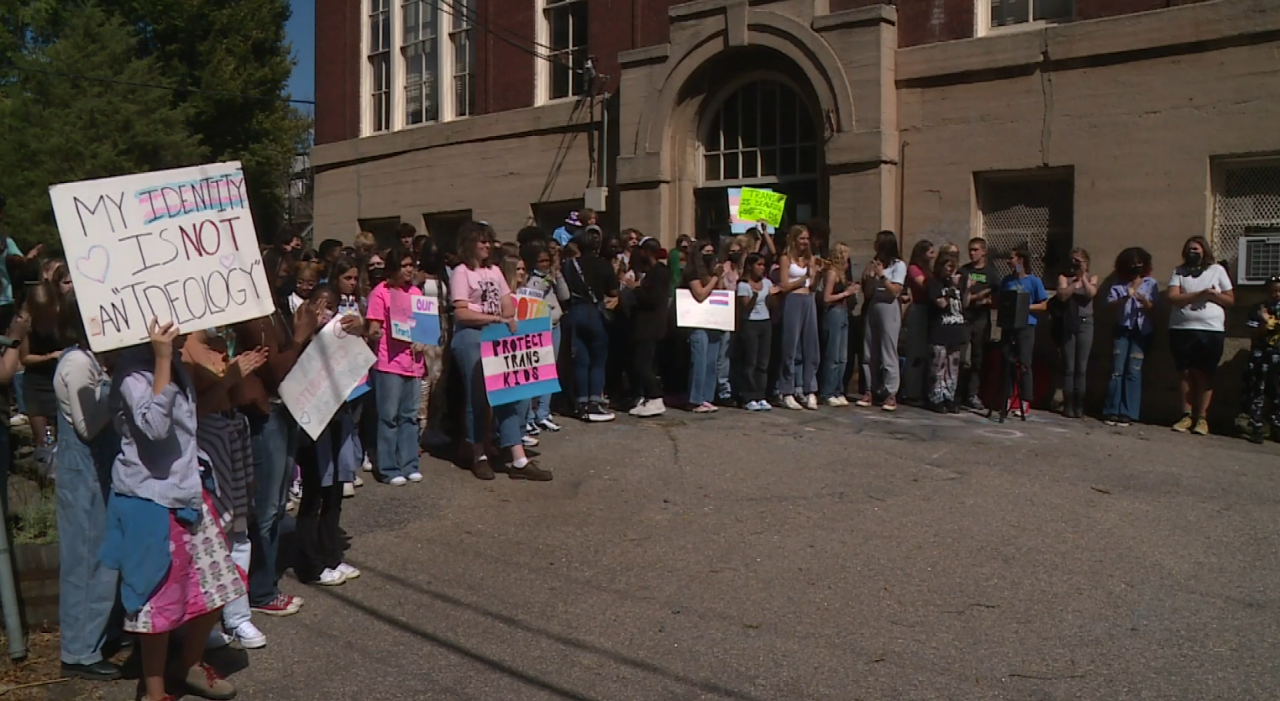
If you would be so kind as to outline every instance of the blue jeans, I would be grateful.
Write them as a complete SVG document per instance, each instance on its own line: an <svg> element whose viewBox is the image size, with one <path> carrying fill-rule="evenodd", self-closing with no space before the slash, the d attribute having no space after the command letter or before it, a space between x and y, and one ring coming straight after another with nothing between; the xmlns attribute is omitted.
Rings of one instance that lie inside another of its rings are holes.
<svg viewBox="0 0 1280 701"><path fill-rule="evenodd" d="M551 403L554 393L549 393L537 399L538 403L537 407L526 413L529 417L529 421L535 422L545 420L550 418L551 410ZM555 324L552 328L553 344L552 346L558 354L560 348L561 336L560 326Z"/></svg>
<svg viewBox="0 0 1280 701"><path fill-rule="evenodd" d="M11 384L18 413L25 414L26 408L23 389L24 379L24 370L19 370L12 378Z"/></svg>
<svg viewBox="0 0 1280 701"><path fill-rule="evenodd" d="M690 335L689 342L691 354L691 362L688 403L695 406L715 400L717 365L723 333L717 330L693 329Z"/></svg>
<svg viewBox="0 0 1280 701"><path fill-rule="evenodd" d="M580 404L590 401L603 401L609 338L605 328L602 313L594 304L576 301L570 304L569 311L572 323L572 339L575 380L576 398Z"/></svg>
<svg viewBox="0 0 1280 701"><path fill-rule="evenodd" d="M251 552L251 566L249 572L250 605L259 606L268 604L280 594L278 586L279 576L277 565L280 523L285 513L287 491L292 479L298 440L298 426L283 403L273 403L267 417L249 414L251 446L253 458L255 526L250 529Z"/></svg>
<svg viewBox="0 0 1280 701"><path fill-rule="evenodd" d="M1104 416L1124 416L1136 422L1139 418L1141 403L1142 377L1142 366L1151 341L1151 335L1128 329L1116 329L1113 340L1113 367L1109 382L1107 397L1103 411Z"/></svg>
<svg viewBox="0 0 1280 701"><path fill-rule="evenodd" d="M377 407L377 469L383 479L407 476L418 471L418 430L417 415L421 397L420 378L375 370L370 370L370 381L374 385Z"/></svg>
<svg viewBox="0 0 1280 701"><path fill-rule="evenodd" d="M724 332L721 340L716 367L716 395L718 399L725 400L731 399L733 395L730 373L731 364L729 352L733 336L732 332Z"/></svg>
<svg viewBox="0 0 1280 701"><path fill-rule="evenodd" d="M58 418L58 446L56 454L56 491L59 558L59 613L62 663L84 665L98 663L103 659L102 648L108 636L108 628L116 600L119 573L104 566L97 557L107 530L107 502L111 484L111 468L120 441L111 426L104 427L88 445L79 438L67 420L60 414Z"/></svg>
<svg viewBox="0 0 1280 701"><path fill-rule="evenodd" d="M483 445L487 437L485 433L486 415L490 410L480 361L481 357L480 330L472 327L456 327L450 345L463 382L464 395L466 399L465 422L465 438L474 445ZM496 425L499 448L508 448L521 444L523 419L528 416L529 400L491 407L493 420Z"/></svg>
<svg viewBox="0 0 1280 701"><path fill-rule="evenodd" d="M843 382L847 363L849 318L848 309L842 304L837 304L828 308L824 313L824 324L821 330L822 349L820 374L819 397L823 399L843 395Z"/></svg>

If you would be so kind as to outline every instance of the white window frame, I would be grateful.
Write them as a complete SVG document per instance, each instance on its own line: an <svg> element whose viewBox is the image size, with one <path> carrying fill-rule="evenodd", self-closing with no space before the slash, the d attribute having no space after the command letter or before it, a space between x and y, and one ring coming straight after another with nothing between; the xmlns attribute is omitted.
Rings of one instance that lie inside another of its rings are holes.
<svg viewBox="0 0 1280 701"><path fill-rule="evenodd" d="M474 92L469 96L472 102L470 106L459 106L455 101L454 80L455 74L454 41L465 31L471 43L468 75L475 75L477 55L477 27L467 13L475 14L475 0L425 0L421 4L436 11L436 88L438 92L438 119L409 125L407 111L407 92L408 62L405 57L403 10L408 0L386 0L390 18L390 117L388 129L373 129L374 103L373 97L374 73L370 50L371 40L369 22L376 0L362 0L362 50L363 60L361 94L362 111L361 136L372 136L469 117L476 113ZM466 23L464 27L454 27L453 18L454 8L463 13Z"/></svg>
<svg viewBox="0 0 1280 701"><path fill-rule="evenodd" d="M1075 7L1075 0L1072 0L1072 12L1068 17L1056 20L1030 19L1025 22L997 27L991 27L992 11L992 0L975 0L975 17L975 37L1013 33L1041 29L1048 26L1070 21L1074 15ZM1042 0L1029 0L1028 17L1035 17L1034 9L1036 4Z"/></svg>
<svg viewBox="0 0 1280 701"><path fill-rule="evenodd" d="M586 92L574 93L572 77L569 94L562 97L551 97L553 83L552 72L560 55L564 55L570 58L576 49L585 49L589 52L590 13L588 8L587 23L587 45L579 46L573 44L574 31L571 24L569 34L569 47L558 52L552 45L550 12L563 8L566 12L571 6L581 4L586 5L587 0L535 0L536 19L535 46L540 54L545 56L536 60L537 68L535 78L535 104L544 104L574 100L582 96Z"/></svg>
<svg viewBox="0 0 1280 701"><path fill-rule="evenodd" d="M475 111L475 89L477 50L477 30L474 22L475 10L475 0L446 0L458 11L451 19L447 32L449 55L449 85L450 115L455 119L473 115ZM467 104L460 105L457 99L457 81L462 76L467 82ZM465 67L457 59L457 45L460 39L468 42L468 48Z"/></svg>
<svg viewBox="0 0 1280 701"><path fill-rule="evenodd" d="M396 81L395 38L396 24L394 16L395 0L364 0L362 7L361 47L362 65L361 101L362 105L361 134L366 135L386 133L394 129L394 118L396 110ZM385 127L375 128L375 97L373 92L375 83L374 55L386 54L388 61L388 88L390 96ZM391 13L389 34L391 38L389 44L383 51L373 52L371 27L375 4L387 6L386 12Z"/></svg>
<svg viewBox="0 0 1280 701"><path fill-rule="evenodd" d="M811 105L804 99L804 94L796 84L778 75L767 73L750 73L726 85L706 109L698 127L697 163L699 187L731 187L763 185L814 180L818 178L822 168L821 132L815 123L815 140L811 142L785 141L781 133L773 146L758 145L753 147L739 145L734 148L726 148L721 132L719 150L709 151L706 146L711 130L720 128L718 119L727 101L751 83L772 82L794 94L797 106L812 117L815 113ZM762 151L771 150L780 153L783 148L797 148L796 172L788 175L763 175L763 162ZM728 153L736 153L739 157L739 178L724 178L724 155ZM799 149L810 148L814 149L815 167L813 171L800 171ZM710 180L706 178L706 159L709 155L720 158L720 178ZM748 152L758 159L757 176L741 177L744 170L743 160ZM757 101L756 126L763 125L763 119L758 115L762 105ZM803 113L797 113L797 119L804 117Z"/></svg>

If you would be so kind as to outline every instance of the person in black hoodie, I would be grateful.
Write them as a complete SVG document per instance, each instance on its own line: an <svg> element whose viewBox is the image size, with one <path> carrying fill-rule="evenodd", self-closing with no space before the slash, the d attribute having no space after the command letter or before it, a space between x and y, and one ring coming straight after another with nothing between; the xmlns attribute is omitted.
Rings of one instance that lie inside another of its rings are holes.
<svg viewBox="0 0 1280 701"><path fill-rule="evenodd" d="M609 340L605 323L605 312L616 308L618 299L618 281L610 262L599 257L601 238L599 227L589 226L584 232L572 240L581 253L577 258L568 258L562 265L562 273L570 293L568 313L571 323L577 406L582 419L589 422L605 422L614 420L615 416L606 408L604 389Z"/></svg>
<svg viewBox="0 0 1280 701"><path fill-rule="evenodd" d="M666 412L662 386L655 371L655 355L658 342L666 336L671 286L671 273L667 265L659 260L661 245L656 239L645 236L631 254L630 265L634 275L627 277L625 282L633 291L635 306L632 319L631 338L631 361L632 387L640 396L639 403L628 412L633 416L642 417L658 416Z"/></svg>

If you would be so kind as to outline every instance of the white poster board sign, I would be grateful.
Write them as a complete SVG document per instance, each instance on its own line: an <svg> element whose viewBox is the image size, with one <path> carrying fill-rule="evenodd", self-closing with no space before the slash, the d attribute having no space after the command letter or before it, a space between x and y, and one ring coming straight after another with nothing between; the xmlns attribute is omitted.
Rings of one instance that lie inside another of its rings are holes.
<svg viewBox="0 0 1280 701"><path fill-rule="evenodd" d="M368 373L377 358L362 337L348 334L341 327L341 317L336 317L320 331L303 352L291 371L279 385L279 395L301 427L314 440L323 432L339 407Z"/></svg>
<svg viewBox="0 0 1280 701"><path fill-rule="evenodd" d="M688 289L676 289L676 304L677 326L684 328L697 328L727 331L733 331L735 327L735 312L733 292L726 290L713 290L702 303L697 303Z"/></svg>
<svg viewBox="0 0 1280 701"><path fill-rule="evenodd" d="M149 321L174 322L182 331L232 324L270 314L275 308L262 264L240 162L231 162L50 186L50 195L77 299L92 350L100 352L147 341Z"/></svg>

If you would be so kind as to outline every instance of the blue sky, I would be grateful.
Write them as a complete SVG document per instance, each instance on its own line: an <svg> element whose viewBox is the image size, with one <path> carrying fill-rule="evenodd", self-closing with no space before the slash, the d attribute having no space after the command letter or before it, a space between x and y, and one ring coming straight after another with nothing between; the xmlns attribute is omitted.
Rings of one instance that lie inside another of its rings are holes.
<svg viewBox="0 0 1280 701"><path fill-rule="evenodd" d="M288 87L293 99L315 100L315 49L314 45L315 33L315 0L291 0L292 16L286 27L287 36L293 47L294 58L297 62ZM313 112L310 105L295 105L309 113Z"/></svg>

